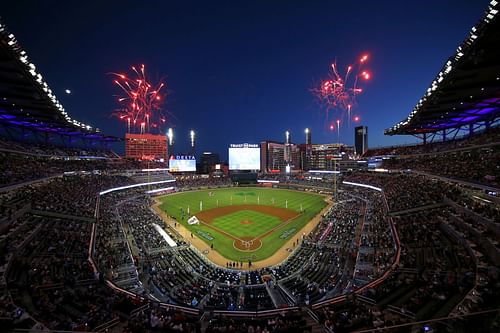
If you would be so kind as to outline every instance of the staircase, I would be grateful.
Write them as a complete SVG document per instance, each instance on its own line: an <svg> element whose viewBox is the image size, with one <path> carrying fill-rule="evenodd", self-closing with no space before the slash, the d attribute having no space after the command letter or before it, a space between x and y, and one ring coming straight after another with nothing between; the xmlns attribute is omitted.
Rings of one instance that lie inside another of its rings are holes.
<svg viewBox="0 0 500 333"><path fill-rule="evenodd" d="M291 305L291 303L287 302L287 300L281 295L280 291L280 287L276 284L275 285L274 280L271 287L271 285L267 283L265 284L266 288L267 291L272 301L275 308L279 308L287 305Z"/></svg>
<svg viewBox="0 0 500 333"><path fill-rule="evenodd" d="M326 333L327 331L324 326L319 323L316 315L313 311L308 308L302 308L303 314L304 314L304 318L306 321L306 325L311 327L311 333Z"/></svg>

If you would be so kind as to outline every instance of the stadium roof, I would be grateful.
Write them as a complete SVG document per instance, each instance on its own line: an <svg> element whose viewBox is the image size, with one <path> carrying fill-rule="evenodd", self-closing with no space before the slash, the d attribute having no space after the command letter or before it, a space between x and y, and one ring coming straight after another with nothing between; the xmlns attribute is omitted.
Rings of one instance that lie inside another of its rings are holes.
<svg viewBox="0 0 500 333"><path fill-rule="evenodd" d="M119 138L101 135L98 129L71 118L36 68L34 64L30 61L26 52L21 48L13 34L8 31L0 19L0 125L21 128L53 134L75 136L82 138L97 140L115 141Z"/></svg>
<svg viewBox="0 0 500 333"><path fill-rule="evenodd" d="M499 4L498 0L492 0L484 16L471 30L467 38L457 49L455 55L449 58L422 98L417 104L407 118L390 128L385 130L385 135L393 135L404 134L417 135L451 129L461 129L464 125L492 123L500 118L500 33Z"/></svg>

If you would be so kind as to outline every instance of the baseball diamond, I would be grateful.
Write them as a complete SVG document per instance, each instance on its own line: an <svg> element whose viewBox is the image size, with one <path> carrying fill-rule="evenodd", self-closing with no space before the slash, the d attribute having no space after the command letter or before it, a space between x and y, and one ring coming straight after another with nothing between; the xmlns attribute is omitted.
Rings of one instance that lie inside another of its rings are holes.
<svg viewBox="0 0 500 333"><path fill-rule="evenodd" d="M178 221L183 228L187 228L194 237L199 236L202 241L228 260L240 261L251 256L255 261L265 259L271 256L284 244L293 237L297 236L297 245L303 235L295 235L327 205L323 196L307 192L264 188L224 188L178 193L162 197L160 207L167 215ZM199 224L191 224L187 221L193 216L197 217ZM207 234L212 237L202 236ZM282 236L287 233L287 237Z"/></svg>

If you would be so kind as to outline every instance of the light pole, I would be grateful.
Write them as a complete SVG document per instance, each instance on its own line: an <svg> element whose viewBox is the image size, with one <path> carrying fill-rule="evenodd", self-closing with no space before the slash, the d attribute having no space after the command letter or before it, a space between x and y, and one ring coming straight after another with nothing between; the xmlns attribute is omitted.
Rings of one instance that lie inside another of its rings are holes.
<svg viewBox="0 0 500 333"><path fill-rule="evenodd" d="M338 139L338 144L340 144L340 121L338 118L336 121L337 125Z"/></svg>
<svg viewBox="0 0 500 333"><path fill-rule="evenodd" d="M190 137L191 149L193 156L195 153L195 131L193 130L190 131Z"/></svg>
<svg viewBox="0 0 500 333"><path fill-rule="evenodd" d="M169 147L170 155L174 154L173 153L173 144L174 136L173 129L171 128L169 128L167 134Z"/></svg>
<svg viewBox="0 0 500 333"><path fill-rule="evenodd" d="M351 128L351 115L352 105L350 104L348 104L348 128Z"/></svg>

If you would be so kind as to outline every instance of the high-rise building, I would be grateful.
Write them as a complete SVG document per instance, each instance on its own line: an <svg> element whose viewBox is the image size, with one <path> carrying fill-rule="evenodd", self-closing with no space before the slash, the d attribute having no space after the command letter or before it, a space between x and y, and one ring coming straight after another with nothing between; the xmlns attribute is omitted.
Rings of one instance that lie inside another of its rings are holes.
<svg viewBox="0 0 500 333"><path fill-rule="evenodd" d="M261 144L261 171L266 172L278 172L285 167L284 156L285 145L282 143L271 141L262 141Z"/></svg>
<svg viewBox="0 0 500 333"><path fill-rule="evenodd" d="M298 156L299 164L297 168L304 171L313 170L332 170L333 166L333 159L340 159L344 160L347 159L354 154L354 147L343 144L335 143L326 143L324 144L309 144L311 145L301 144L297 145L298 149Z"/></svg>
<svg viewBox="0 0 500 333"><path fill-rule="evenodd" d="M355 127L355 146L356 154L361 155L363 155L368 149L368 127L366 126L357 126L359 127Z"/></svg>
<svg viewBox="0 0 500 333"><path fill-rule="evenodd" d="M168 161L167 136L163 135L143 134L138 134L126 133L125 140L125 154L126 158L141 160L145 160Z"/></svg>
<svg viewBox="0 0 500 333"><path fill-rule="evenodd" d="M342 144L334 143L329 143L325 144L315 144L311 145L311 151L307 158L307 162L308 170L333 170L332 160L341 156L341 149L343 146Z"/></svg>
<svg viewBox="0 0 500 333"><path fill-rule="evenodd" d="M203 152L201 156L200 157L200 168L201 172L205 174L209 173L212 169L215 169L215 165L220 164L220 158L218 154L217 153L207 152Z"/></svg>
<svg viewBox="0 0 500 333"><path fill-rule="evenodd" d="M288 164L292 170L301 168L300 161L300 150L298 145L289 143L289 144L271 141L261 141L261 171L266 172L284 172Z"/></svg>

